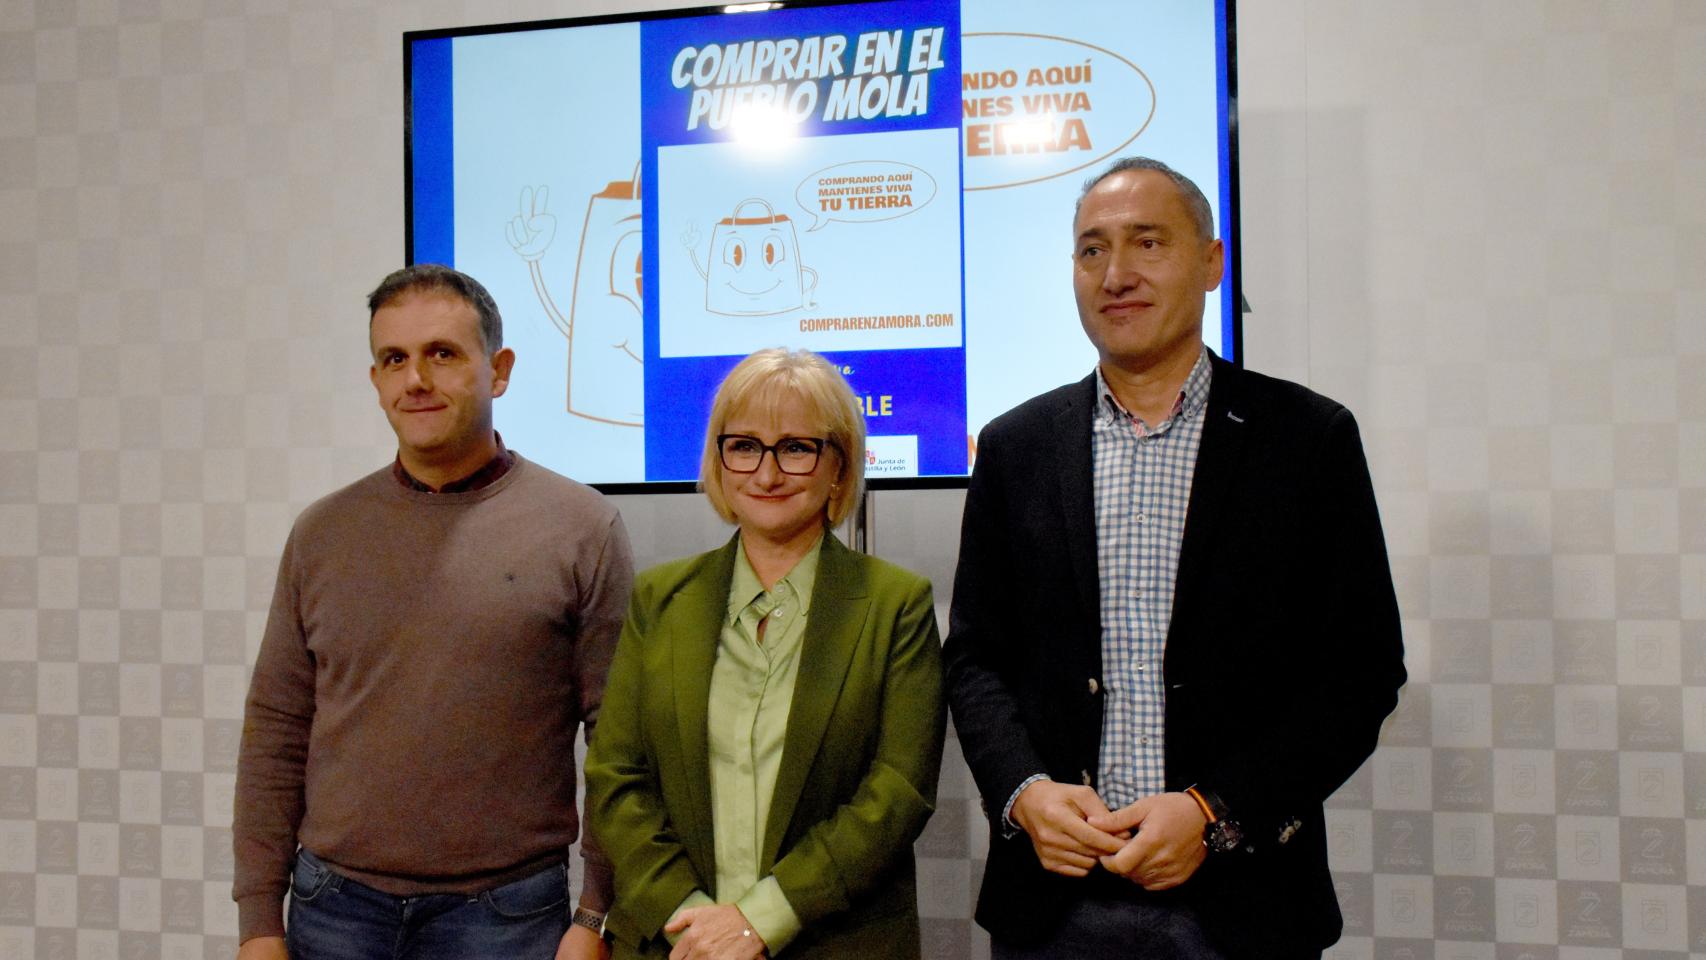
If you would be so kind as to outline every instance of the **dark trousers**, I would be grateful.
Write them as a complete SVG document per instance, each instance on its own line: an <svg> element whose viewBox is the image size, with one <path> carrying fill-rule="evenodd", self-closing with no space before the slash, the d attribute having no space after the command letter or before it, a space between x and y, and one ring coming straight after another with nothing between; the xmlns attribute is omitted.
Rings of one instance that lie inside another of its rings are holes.
<svg viewBox="0 0 1706 960"><path fill-rule="evenodd" d="M1139 960L1227 960L1227 956L1210 942L1193 911L1175 902L1156 903L1130 899L1089 897L1073 903L1049 942L1035 946L1015 946L995 939L992 943L992 960ZM1301 956L1285 960L1305 960Z"/></svg>
<svg viewBox="0 0 1706 960"><path fill-rule="evenodd" d="M300 850L294 870L287 926L287 946L293 960L552 960L568 923L566 866L557 865L520 880L476 895L442 894L402 897L386 894L336 873L306 850Z"/></svg>

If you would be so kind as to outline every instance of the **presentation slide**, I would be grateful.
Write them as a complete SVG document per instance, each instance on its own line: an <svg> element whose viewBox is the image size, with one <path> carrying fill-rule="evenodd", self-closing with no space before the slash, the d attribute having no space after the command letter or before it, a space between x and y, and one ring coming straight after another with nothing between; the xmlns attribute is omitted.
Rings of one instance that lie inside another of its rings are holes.
<svg viewBox="0 0 1706 960"><path fill-rule="evenodd" d="M497 298L519 364L496 418L507 443L530 458L583 481L610 485L696 479L710 402L719 380L747 353L774 345L818 351L842 369L864 407L870 439L866 475L878 480L967 475L981 426L1026 398L1088 374L1096 359L1079 326L1071 289L1071 213L1084 179L1119 155L1154 155L1193 177L1208 195L1223 237L1229 234L1225 15L1219 4L1091 1L1057 6L1001 0L896 0L766 11L414 34L408 38L410 239L414 262L447 262L483 281ZM1206 303L1204 339L1223 356L1231 351L1232 283Z"/></svg>

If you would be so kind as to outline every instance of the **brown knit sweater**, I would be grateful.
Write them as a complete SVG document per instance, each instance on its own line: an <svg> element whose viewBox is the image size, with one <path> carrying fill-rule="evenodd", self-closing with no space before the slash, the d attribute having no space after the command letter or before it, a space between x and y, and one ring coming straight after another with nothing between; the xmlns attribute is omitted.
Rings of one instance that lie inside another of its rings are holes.
<svg viewBox="0 0 1706 960"><path fill-rule="evenodd" d="M574 736L581 723L590 738L633 577L629 543L615 507L594 491L516 456L514 466L491 485L466 493L430 494L407 489L383 469L313 504L299 517L283 552L275 592L247 703L235 799L235 883L241 939L282 933L282 903L298 842L350 877L391 894L470 893L502 884L564 859L580 832L575 802ZM587 873L581 904L603 910L610 900L609 865L583 842Z"/></svg>

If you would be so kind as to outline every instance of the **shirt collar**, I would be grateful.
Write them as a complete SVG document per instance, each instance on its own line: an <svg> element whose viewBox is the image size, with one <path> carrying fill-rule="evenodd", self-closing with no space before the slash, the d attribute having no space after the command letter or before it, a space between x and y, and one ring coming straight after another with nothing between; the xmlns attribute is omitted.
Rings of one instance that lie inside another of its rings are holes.
<svg viewBox="0 0 1706 960"><path fill-rule="evenodd" d="M497 481L511 469L514 463L514 454L507 450L500 435L493 431L497 449L493 458L473 473L461 479L448 483L436 490L413 477L404 467L399 457L394 460L392 472L395 479L406 488L420 492L446 494L470 492L481 489Z"/></svg>
<svg viewBox="0 0 1706 960"><path fill-rule="evenodd" d="M1114 395L1103 374L1099 363L1095 369L1097 396L1101 399L1097 406L1096 417L1129 422L1142 425L1147 433L1157 432L1168 424L1182 416L1194 416L1206 403L1212 378L1212 365L1209 352L1204 346L1180 390L1177 398L1166 419L1159 425L1148 425L1125 409Z"/></svg>
<svg viewBox="0 0 1706 960"><path fill-rule="evenodd" d="M766 591L746 556L743 545L737 542L735 564L731 581L725 623L733 623L743 610L754 603L769 599L778 601L790 594L797 598L797 606L802 614L809 609L824 537L829 535L825 532L819 534L819 539L796 564L774 587Z"/></svg>

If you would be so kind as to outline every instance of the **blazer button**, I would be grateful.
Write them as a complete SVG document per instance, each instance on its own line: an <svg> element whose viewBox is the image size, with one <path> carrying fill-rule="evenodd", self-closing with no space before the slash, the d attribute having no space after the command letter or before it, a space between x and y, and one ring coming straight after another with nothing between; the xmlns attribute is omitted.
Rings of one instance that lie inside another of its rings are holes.
<svg viewBox="0 0 1706 960"><path fill-rule="evenodd" d="M1087 769L1080 772L1083 785L1088 786L1093 786L1093 782L1091 774Z"/></svg>
<svg viewBox="0 0 1706 960"><path fill-rule="evenodd" d="M1096 678L1090 678L1088 681L1088 691L1090 695L1094 696L1099 694L1100 690L1100 684Z"/></svg>

